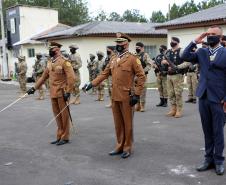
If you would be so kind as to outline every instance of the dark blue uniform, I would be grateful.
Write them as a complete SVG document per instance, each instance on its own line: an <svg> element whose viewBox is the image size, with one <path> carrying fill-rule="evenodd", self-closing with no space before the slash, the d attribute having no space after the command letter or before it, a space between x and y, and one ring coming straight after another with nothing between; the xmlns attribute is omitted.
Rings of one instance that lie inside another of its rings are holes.
<svg viewBox="0 0 226 185"><path fill-rule="evenodd" d="M205 159L210 162L214 162L217 166L223 164L224 159L223 155L224 145L224 114L222 100L226 102L226 48L219 46L213 50L208 48L201 48L195 53L191 51L196 44L192 42L186 48L183 53L182 58L187 61L192 61L198 63L200 67L200 75L199 84L197 89L196 94L199 98L199 108L202 125L205 141Z"/></svg>

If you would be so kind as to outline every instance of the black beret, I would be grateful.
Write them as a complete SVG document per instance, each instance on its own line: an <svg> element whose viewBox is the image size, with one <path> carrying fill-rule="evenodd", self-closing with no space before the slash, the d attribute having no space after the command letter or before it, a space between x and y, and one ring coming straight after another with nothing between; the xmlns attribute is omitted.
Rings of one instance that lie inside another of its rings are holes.
<svg viewBox="0 0 226 185"><path fill-rule="evenodd" d="M161 48L165 50L167 50L167 46L163 45L160 45Z"/></svg>
<svg viewBox="0 0 226 185"><path fill-rule="evenodd" d="M171 39L176 42L179 43L180 43L180 39L176 37L172 37Z"/></svg>
<svg viewBox="0 0 226 185"><path fill-rule="evenodd" d="M144 47L144 44L142 42L138 42L137 41L136 46L143 47Z"/></svg>
<svg viewBox="0 0 226 185"><path fill-rule="evenodd" d="M115 46L107 46L107 49L113 50L114 51L115 50Z"/></svg>

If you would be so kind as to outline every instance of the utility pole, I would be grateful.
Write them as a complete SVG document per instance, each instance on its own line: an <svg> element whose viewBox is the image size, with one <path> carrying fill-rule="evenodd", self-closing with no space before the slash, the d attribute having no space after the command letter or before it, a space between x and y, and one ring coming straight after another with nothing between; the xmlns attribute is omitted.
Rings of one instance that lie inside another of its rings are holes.
<svg viewBox="0 0 226 185"><path fill-rule="evenodd" d="M8 61L7 63L6 54L6 50L5 37L4 22L3 18L3 14L2 1L4 0L0 0L0 11L1 23L1 27L2 43L2 67L3 79L5 79L5 80L9 78Z"/></svg>
<svg viewBox="0 0 226 185"><path fill-rule="evenodd" d="M168 8L168 21L170 21L170 10L171 8L169 3Z"/></svg>

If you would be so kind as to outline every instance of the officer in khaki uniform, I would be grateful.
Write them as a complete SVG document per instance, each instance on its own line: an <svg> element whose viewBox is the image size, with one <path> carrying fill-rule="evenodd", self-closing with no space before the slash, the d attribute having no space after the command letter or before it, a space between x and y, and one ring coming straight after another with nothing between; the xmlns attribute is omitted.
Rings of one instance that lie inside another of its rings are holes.
<svg viewBox="0 0 226 185"><path fill-rule="evenodd" d="M71 45L69 46L71 54L69 55L69 59L72 65L75 75L76 81L74 85L74 90L73 94L75 98L72 101L75 105L80 104L80 92L79 87L81 83L80 74L79 70L82 66L82 63L81 58L79 54L79 53L76 52L78 48L78 46L76 45Z"/></svg>
<svg viewBox="0 0 226 185"><path fill-rule="evenodd" d="M18 59L18 79L20 87L21 95L20 94L21 98L26 92L26 76L27 68L27 64L25 60L25 56L19 56Z"/></svg>
<svg viewBox="0 0 226 185"><path fill-rule="evenodd" d="M108 154L112 156L115 155L121 155L122 158L126 158L130 156L132 148L133 138L133 111L134 111L133 107L138 101L144 87L145 79L145 75L140 60L136 56L128 52L129 42L131 41L130 37L122 33L117 33L116 46L117 56L112 57L109 63L103 72L95 79L90 83L85 85L83 88L87 91L94 86L96 86L109 77L109 75L112 75L112 110L114 119L116 135L117 140L115 149ZM137 77L137 82L134 86L134 78Z"/></svg>
<svg viewBox="0 0 226 185"><path fill-rule="evenodd" d="M44 66L45 65L41 63L42 54L41 53L37 53L36 56L36 58L35 63L33 67L35 76L35 82L37 82L41 77L43 73L45 68ZM42 86L38 89L39 91L39 97L36 99L40 100L43 100L44 98L44 91Z"/></svg>
<svg viewBox="0 0 226 185"><path fill-rule="evenodd" d="M75 75L71 63L62 56L60 50L61 44L54 42L50 43L49 51L50 59L47 64L47 67L44 72L42 76L34 86L26 92L29 94L34 94L35 90L40 88L41 85L49 78L50 91L50 95L51 99L53 112L56 117L66 106L70 98L70 94L73 90L74 85L75 81ZM65 109L56 119L58 130L57 128L56 140L50 143L53 144L62 145L68 143L69 141L70 122L69 115L69 109Z"/></svg>
<svg viewBox="0 0 226 185"><path fill-rule="evenodd" d="M151 59L149 55L149 54L144 52L144 44L141 42L137 42L136 45L136 54L140 60L141 62L141 64L144 70L146 79L147 80L148 71L152 68L153 61ZM147 91L146 83L145 82L145 86L140 97L140 102L134 107L136 107L136 111L145 112L146 93ZM136 80L135 81L136 83Z"/></svg>

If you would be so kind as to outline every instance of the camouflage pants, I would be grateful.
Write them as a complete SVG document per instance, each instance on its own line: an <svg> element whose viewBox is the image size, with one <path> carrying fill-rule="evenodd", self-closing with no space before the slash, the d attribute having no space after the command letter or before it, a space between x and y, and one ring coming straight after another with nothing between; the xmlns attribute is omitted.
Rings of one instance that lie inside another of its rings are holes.
<svg viewBox="0 0 226 185"><path fill-rule="evenodd" d="M97 86L98 95L102 95L103 97L104 94L105 89L104 91L104 89L105 85L103 81L101 84Z"/></svg>
<svg viewBox="0 0 226 185"><path fill-rule="evenodd" d="M112 78L110 75L109 77L106 81L106 85L108 90L109 96L111 99L112 89Z"/></svg>
<svg viewBox="0 0 226 185"><path fill-rule="evenodd" d="M168 97L167 90L167 76L163 76L159 74L157 76L157 82L156 80L158 89L160 97L161 98L166 98Z"/></svg>
<svg viewBox="0 0 226 185"><path fill-rule="evenodd" d="M80 91L79 87L81 83L80 74L81 73L75 73L75 80L76 78L73 90L73 95L76 96L78 95L79 98L80 94Z"/></svg>
<svg viewBox="0 0 226 185"><path fill-rule="evenodd" d="M140 96L140 103L144 103L145 105L146 99L147 85L146 80L144 86L144 87ZM145 79L147 80L147 74Z"/></svg>
<svg viewBox="0 0 226 185"><path fill-rule="evenodd" d="M24 93L26 93L27 89L26 88L26 75L19 75L18 78L19 83L21 92Z"/></svg>
<svg viewBox="0 0 226 185"><path fill-rule="evenodd" d="M170 104L176 106L177 108L177 110L181 111L183 106L182 94L183 92L183 75L181 74L177 74L173 75L167 75L167 83L168 93Z"/></svg>
<svg viewBox="0 0 226 185"><path fill-rule="evenodd" d="M39 91L39 97L44 97L44 93L43 86L42 86L38 89ZM37 82L41 77L42 76L37 76L36 79L36 84Z"/></svg>
<svg viewBox="0 0 226 185"><path fill-rule="evenodd" d="M194 72L189 72L187 73L187 77L188 93L188 98L191 99L195 99L195 95L198 82L196 73Z"/></svg>

